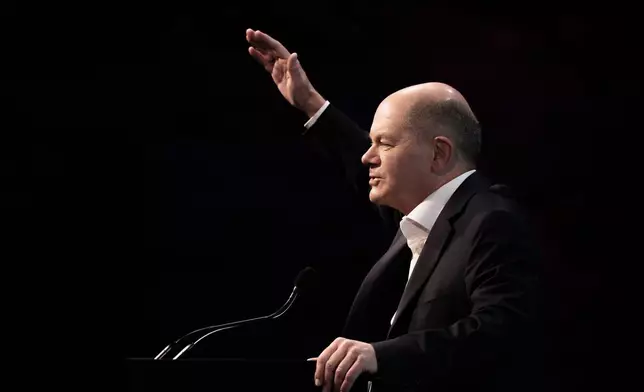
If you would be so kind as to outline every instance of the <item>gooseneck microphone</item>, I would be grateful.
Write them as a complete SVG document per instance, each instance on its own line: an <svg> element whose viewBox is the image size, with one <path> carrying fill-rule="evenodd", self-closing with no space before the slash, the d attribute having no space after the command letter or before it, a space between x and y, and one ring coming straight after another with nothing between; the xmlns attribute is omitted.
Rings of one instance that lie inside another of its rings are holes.
<svg viewBox="0 0 644 392"><path fill-rule="evenodd" d="M270 315L258 317L254 318L201 328L190 332L167 345L154 359L159 360L165 358L173 348L190 340L188 344L171 359L175 360L192 348L201 341L207 337L215 333L237 327L242 325L276 319L280 317L288 311L299 296L313 287L316 281L317 273L312 267L305 267L296 277L293 289L288 299L280 308ZM203 334L196 339L190 339L199 334Z"/></svg>

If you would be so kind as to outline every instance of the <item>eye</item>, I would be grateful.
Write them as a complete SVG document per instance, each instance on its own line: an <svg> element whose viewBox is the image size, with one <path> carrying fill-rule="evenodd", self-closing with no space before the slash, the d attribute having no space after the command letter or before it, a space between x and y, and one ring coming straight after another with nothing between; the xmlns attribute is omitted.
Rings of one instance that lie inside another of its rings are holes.
<svg viewBox="0 0 644 392"><path fill-rule="evenodd" d="M376 146L377 147L387 150L393 147L394 146L391 140L385 139L381 137L377 137L371 144Z"/></svg>

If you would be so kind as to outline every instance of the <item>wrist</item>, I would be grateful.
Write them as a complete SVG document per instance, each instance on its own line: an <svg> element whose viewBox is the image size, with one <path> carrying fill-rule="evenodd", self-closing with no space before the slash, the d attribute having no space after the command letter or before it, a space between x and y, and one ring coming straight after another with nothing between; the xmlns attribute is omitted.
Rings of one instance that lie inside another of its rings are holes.
<svg viewBox="0 0 644 392"><path fill-rule="evenodd" d="M326 101L317 91L313 90L311 94L307 100L303 103L302 111L306 114L309 119L314 116L323 105Z"/></svg>

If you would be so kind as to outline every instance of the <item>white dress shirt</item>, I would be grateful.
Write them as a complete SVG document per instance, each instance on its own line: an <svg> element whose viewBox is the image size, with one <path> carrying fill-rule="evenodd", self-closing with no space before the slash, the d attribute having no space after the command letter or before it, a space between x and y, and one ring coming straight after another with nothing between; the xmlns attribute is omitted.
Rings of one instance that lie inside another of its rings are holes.
<svg viewBox="0 0 644 392"><path fill-rule="evenodd" d="M412 252L412 257L408 274L408 280L409 280L428 236L439 215L451 197L464 180L472 174L476 170L470 170L453 179L432 193L426 198L407 215L403 217L400 223L400 228L407 241L408 246ZM323 106L304 124L307 130L313 125L328 106L330 102L327 100ZM395 318L395 313L391 321Z"/></svg>
<svg viewBox="0 0 644 392"><path fill-rule="evenodd" d="M412 252L412 257L408 274L408 282L414 269L424 245L432 228L441 212L451 197L465 179L475 172L475 170L470 170L453 179L432 193L417 206L407 215L403 217L400 223L400 228L407 241L408 246ZM396 317L394 312L391 322Z"/></svg>
<svg viewBox="0 0 644 392"><path fill-rule="evenodd" d="M304 125L307 130L313 125L329 105L331 103L327 100L326 100L322 107L307 121Z"/></svg>
<svg viewBox="0 0 644 392"><path fill-rule="evenodd" d="M451 197L464 180L472 174L476 170L470 170L453 179L432 193L417 206L407 215L403 217L400 223L400 228L407 241L408 246L412 252L412 258L408 275L409 280L418 258L426 240L431 230L439 215Z"/></svg>

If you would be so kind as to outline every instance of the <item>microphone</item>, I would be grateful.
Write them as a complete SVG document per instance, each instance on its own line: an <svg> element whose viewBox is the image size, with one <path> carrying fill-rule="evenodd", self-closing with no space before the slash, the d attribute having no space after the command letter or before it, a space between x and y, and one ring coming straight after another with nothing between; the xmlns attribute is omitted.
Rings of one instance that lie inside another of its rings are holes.
<svg viewBox="0 0 644 392"><path fill-rule="evenodd" d="M154 358L156 360L163 359L171 349L199 333L204 333L202 336L186 345L181 351L172 358L173 360L177 359L205 338L217 332L237 327L242 325L269 320L277 319L287 312L298 297L303 293L310 290L315 286L317 279L317 273L312 267L307 267L300 271L296 277L293 289L288 299L280 308L273 313L269 315L212 326L202 328L192 331L169 344Z"/></svg>

